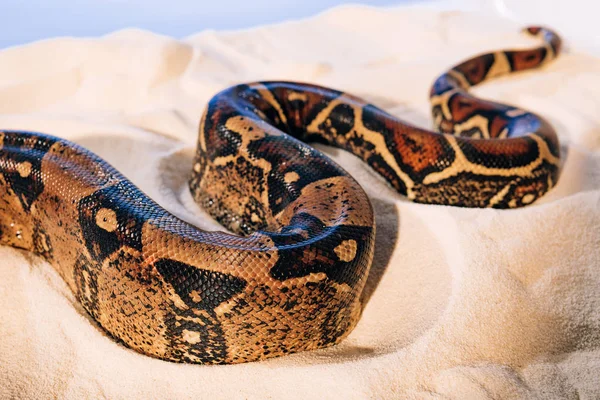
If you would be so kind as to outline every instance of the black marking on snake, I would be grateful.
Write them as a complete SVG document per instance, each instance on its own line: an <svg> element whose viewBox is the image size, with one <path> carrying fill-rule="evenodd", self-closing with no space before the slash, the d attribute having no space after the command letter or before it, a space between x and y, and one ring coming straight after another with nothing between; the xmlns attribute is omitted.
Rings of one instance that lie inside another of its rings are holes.
<svg viewBox="0 0 600 400"><path fill-rule="evenodd" d="M92 257L100 262L122 246L126 246L142 251L142 228L145 221L152 217L152 211L156 209L156 203L151 201L129 182L123 181L97 191L88 196L81 199L78 206L79 214L79 221L86 246ZM96 216L101 209L111 210L116 214L117 225L115 231L108 231L97 225ZM143 198L143 202L138 200Z"/></svg>
<svg viewBox="0 0 600 400"><path fill-rule="evenodd" d="M379 153L374 153L366 159L367 163L373 168L396 189L399 193L403 194L407 194L407 189L405 183L398 176L391 166L387 163Z"/></svg>
<svg viewBox="0 0 600 400"><path fill-rule="evenodd" d="M225 360L227 357L227 344L225 339L223 330L216 316L213 312L209 312L198 315L192 312L192 310L183 311L177 310L178 312L165 319L167 332L166 336L170 339L170 358L179 362L199 362L192 357L196 357L200 360ZM197 343L192 343L184 338L186 334L193 333L197 335ZM179 348L186 349L183 351Z"/></svg>
<svg viewBox="0 0 600 400"><path fill-rule="evenodd" d="M510 51L510 50L504 52L507 58L512 71L516 71L520 70L516 68L516 62L517 56L519 56L520 51ZM547 55L547 49L545 48L538 48L534 50L531 50L532 55L540 56L540 60L541 60L545 59Z"/></svg>
<svg viewBox="0 0 600 400"><path fill-rule="evenodd" d="M172 259L161 259L153 264L164 280L170 285L189 308L188 310L172 309L176 314L165 320L168 333L174 349L171 356L186 361L193 361L187 354L203 360L210 359L225 359L227 355L227 344L223 335L223 331L217 318L214 309L243 291L247 285L246 281L233 275L202 269ZM186 334L197 334L197 343L192 343L184 338ZM178 350L179 346L186 348L185 352ZM205 312L194 312L194 310L205 310Z"/></svg>
<svg viewBox="0 0 600 400"><path fill-rule="evenodd" d="M225 127L227 120L233 116L238 115L238 110L226 102L215 101L211 101L208 106L207 113L210 117L206 118L204 124L204 131L199 134L205 136L205 143L212 144L206 150L206 154L209 159L213 160L219 157L224 157L237 154L239 146L241 145L241 137L239 133L230 130Z"/></svg>
<svg viewBox="0 0 600 400"><path fill-rule="evenodd" d="M271 82L265 84L283 109L288 117L287 130L283 130L295 138L304 141L307 133L306 129L309 122L314 120L330 103L334 99L343 93L332 89L325 90L321 87L309 84L299 84L295 82ZM289 100L289 93L301 93L307 96L306 101L302 99ZM318 99L315 104L310 104L314 99Z"/></svg>
<svg viewBox="0 0 600 400"><path fill-rule="evenodd" d="M360 278L365 267L361 257L354 257L349 261L343 261L339 259L334 249L343 242L351 239L355 241L357 245L356 254L365 255L369 236L372 228L349 225L339 225L328 227L319 219L307 213L300 213L295 215L287 226L278 233L266 233L273 241L278 249L279 258L269 273L273 278L284 281L288 279L306 276L312 273L324 272L328 278L338 283L345 283L351 286L355 285ZM326 238L327 244L319 243L318 238ZM306 237L314 238L307 244Z"/></svg>
<svg viewBox="0 0 600 400"><path fill-rule="evenodd" d="M309 87L309 89L303 89L312 93L317 93L322 99L312 106L300 120L302 124L306 124L307 122L315 120L319 115L334 99L343 95L343 93L339 91L335 90L331 90L327 92L324 91L320 88L313 87ZM299 126L298 129L304 129L305 131L305 126Z"/></svg>
<svg viewBox="0 0 600 400"><path fill-rule="evenodd" d="M352 130L355 124L355 117L353 108L347 104L338 104L331 111L327 119L319 125L319 129L326 132L334 138L336 136L344 136Z"/></svg>
<svg viewBox="0 0 600 400"><path fill-rule="evenodd" d="M13 168L8 168L8 165L2 165L3 174L12 191L16 194L24 210L29 211L33 203L44 190L44 186L43 178L40 172L42 160L45 155L56 141L54 138L46 137L40 141L37 136L33 137L29 132L18 132L4 131L3 145L0 149L0 160L13 164ZM30 167L30 172L25 176L21 176L17 168L20 164L29 163ZM33 144L32 148L29 144Z"/></svg>
<svg viewBox="0 0 600 400"><path fill-rule="evenodd" d="M455 123L460 123L468 121L477 115L485 118L488 124L496 117L514 109L513 107L499 103L481 100L467 93L459 92L451 95L449 98L447 103L450 110L463 110L464 118L459 118L457 115L453 115L452 121ZM507 118L508 122L514 119L512 118ZM468 112L464 112L464 108L468 110ZM489 108L484 108L485 105Z"/></svg>
<svg viewBox="0 0 600 400"><path fill-rule="evenodd" d="M204 309L208 311L212 311L222 303L227 301L244 290L247 284L245 280L232 275L198 268L178 261L167 259L161 259L153 264L157 269L165 281L173 287L180 298L191 308Z"/></svg>
<svg viewBox="0 0 600 400"><path fill-rule="evenodd" d="M306 128L304 122L305 117L304 112L306 106L306 102L300 98L292 100L284 99L279 98L279 92L281 91L275 88L271 91L276 95L279 100L283 100L280 104L285 108L285 112L288 117L288 130L286 133L304 142L307 142L306 137Z"/></svg>
<svg viewBox="0 0 600 400"><path fill-rule="evenodd" d="M256 88L252 88L246 85L242 85L235 89L237 90L235 95L247 102L248 109L253 111L258 110L262 113L269 124L284 132L289 132L289 125L283 120L278 110L274 107L260 94ZM264 88L268 91L268 86Z"/></svg>
<svg viewBox="0 0 600 400"><path fill-rule="evenodd" d="M248 150L253 157L266 160L271 164L272 168L267 180L267 185L269 189L269 204L273 215L277 214L298 197L305 186L318 180L345 175L342 169L332 163L317 150L293 138L281 136L270 136L251 142L248 146ZM289 172L295 172L300 178L293 182L285 182L285 175ZM291 160L286 154L300 154L302 155Z"/></svg>

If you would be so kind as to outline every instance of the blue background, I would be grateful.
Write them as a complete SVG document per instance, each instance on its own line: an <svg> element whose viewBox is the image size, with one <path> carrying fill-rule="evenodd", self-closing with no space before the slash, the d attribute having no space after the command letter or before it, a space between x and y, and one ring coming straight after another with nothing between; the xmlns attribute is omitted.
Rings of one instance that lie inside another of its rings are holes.
<svg viewBox="0 0 600 400"><path fill-rule="evenodd" d="M307 17L333 6L343 4L365 4L375 6L386 6L412 2L417 0L367 0L350 2L342 0L256 0L252 1L236 0L213 0L209 1L177 0L167 1L147 0L0 0L0 13L2 24L0 38L0 48L56 36L97 36L123 28L136 27L176 37L183 37L207 29L237 29L286 20Z"/></svg>

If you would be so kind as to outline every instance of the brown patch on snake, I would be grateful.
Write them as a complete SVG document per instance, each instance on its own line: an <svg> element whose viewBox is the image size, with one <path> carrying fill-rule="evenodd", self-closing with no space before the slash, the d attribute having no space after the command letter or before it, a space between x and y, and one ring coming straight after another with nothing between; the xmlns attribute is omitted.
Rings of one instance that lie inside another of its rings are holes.
<svg viewBox="0 0 600 400"><path fill-rule="evenodd" d="M277 251L274 247L272 240L266 236L256 233L243 240L233 235L217 232L211 233L212 243L203 243L200 237L181 237L180 233L163 231L155 222L151 224L145 224L142 232L144 253L148 262L153 263L160 259L169 259L209 271L226 273L247 281L261 282L266 284L272 281L269 272L277 260ZM235 252L227 250L229 246L235 246L236 242L240 242Z"/></svg>
<svg viewBox="0 0 600 400"><path fill-rule="evenodd" d="M398 149L407 149L410 156L406 157L401 155L402 163L407 166L413 171L418 173L436 166L442 155L447 152L442 141L434 135L428 134L424 134L421 132L411 132L410 131L402 134L394 135L394 140Z"/></svg>
<svg viewBox="0 0 600 400"><path fill-rule="evenodd" d="M292 171L287 173L284 176L284 182L290 184L288 183L292 183L298 181L300 177L296 172Z"/></svg>
<svg viewBox="0 0 600 400"><path fill-rule="evenodd" d="M334 251L340 260L346 262L352 261L355 258L357 249L357 243L354 239L350 239L342 242L334 248Z"/></svg>
<svg viewBox="0 0 600 400"><path fill-rule="evenodd" d="M101 208L97 213L95 219L97 225L101 228L108 232L112 232L116 230L118 225L117 219L115 211L107 208Z"/></svg>
<svg viewBox="0 0 600 400"><path fill-rule="evenodd" d="M331 282L321 274L299 278L277 289L271 286L259 285L250 289L243 302L234 302L221 306L217 310L226 341L230 344L228 362L234 362L238 359L261 358L285 355L291 352L310 350L332 345L342 340L352 329L358 321L360 314L360 303L351 289ZM311 295L318 292L318 296Z"/></svg>
<svg viewBox="0 0 600 400"><path fill-rule="evenodd" d="M115 336L127 344L131 348L156 357L167 358L174 349L170 348L170 342L166 335L167 327L165 319L169 317L171 312L169 308L173 307L170 299L153 268L145 263L141 254L133 249L124 248L113 254L98 271L94 284L97 291L97 297L96 318L101 325Z"/></svg>
<svg viewBox="0 0 600 400"><path fill-rule="evenodd" d="M18 164L16 168L19 174L22 178L28 178L31 173L32 169L32 165L29 161L25 161L23 162Z"/></svg>
<svg viewBox="0 0 600 400"><path fill-rule="evenodd" d="M266 184L265 175L270 171L270 166L264 162L256 164L249 158L241 156L224 159L218 159L220 164L208 163L203 173L201 181L196 184L193 194L197 202L219 222L233 232L247 234L274 224L272 216L268 207L268 189Z"/></svg>
<svg viewBox="0 0 600 400"><path fill-rule="evenodd" d="M287 207L281 214L277 216L283 225L287 225L295 214L306 213L318 218L327 226L342 225L369 226L372 222L373 215L371 206L367 197L355 181L348 177L333 177L313 183L303 188L301 196ZM360 213L354 212L358 210L362 211Z"/></svg>

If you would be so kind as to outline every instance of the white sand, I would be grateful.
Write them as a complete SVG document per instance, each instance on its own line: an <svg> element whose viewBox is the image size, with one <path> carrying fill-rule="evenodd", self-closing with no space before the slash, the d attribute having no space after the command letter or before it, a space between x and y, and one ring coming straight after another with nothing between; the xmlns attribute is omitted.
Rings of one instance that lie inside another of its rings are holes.
<svg viewBox="0 0 600 400"><path fill-rule="evenodd" d="M29 254L0 246L0 398L109 398L113 399L152 398L322 398L417 398L421 399L600 398L600 60L577 51L576 43L569 43L570 50L546 69L503 79L476 89L480 95L519 105L546 116L556 128L563 143L564 167L558 186L536 205L513 211L464 209L412 204L388 188L370 169L346 152L318 146L351 172L370 194L377 214L378 231L376 257L367 290L371 296L358 327L342 344L330 349L294 355L263 362L232 366L177 365L143 356L112 341L87 316L50 265ZM199 116L208 99L218 90L244 80L287 79L313 82L342 89L370 100L398 116L421 126L431 126L427 100L429 85L444 68L476 52L502 47L530 45L534 42L519 35L517 24L489 17L399 9L386 11L363 8L340 8L310 20L234 33L204 32L182 41L135 30L121 31L99 39L54 39L0 52L0 126L4 128L38 130L77 141L106 158L168 210L207 229L219 227L191 202L185 182L191 163Z"/></svg>

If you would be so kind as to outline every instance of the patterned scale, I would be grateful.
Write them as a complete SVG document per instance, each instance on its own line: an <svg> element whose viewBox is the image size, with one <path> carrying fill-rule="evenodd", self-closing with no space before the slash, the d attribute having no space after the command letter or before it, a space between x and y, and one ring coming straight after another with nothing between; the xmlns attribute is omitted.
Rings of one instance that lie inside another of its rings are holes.
<svg viewBox="0 0 600 400"><path fill-rule="evenodd" d="M287 82L266 82L237 85L214 96L203 115L190 184L193 198L232 233L203 231L175 217L155 203L107 163L77 144L43 134L20 131L0 131L0 243L37 253L56 268L88 313L114 338L139 352L166 360L210 364L246 362L333 345L348 335L361 317L361 295L373 257L375 226L371 203L361 186L331 159L304 143L316 141L345 149L360 157L402 194L417 202L472 207L516 207L531 203L553 186L558 176L559 148L555 133L542 118L523 110L478 99L466 93L469 87L495 76L542 65L557 55L561 41L549 30L529 27L528 32L544 38L544 46L533 50L507 51L478 56L451 69L436 81L431 92L434 122L442 134L414 127L351 95L319 86Z"/></svg>

